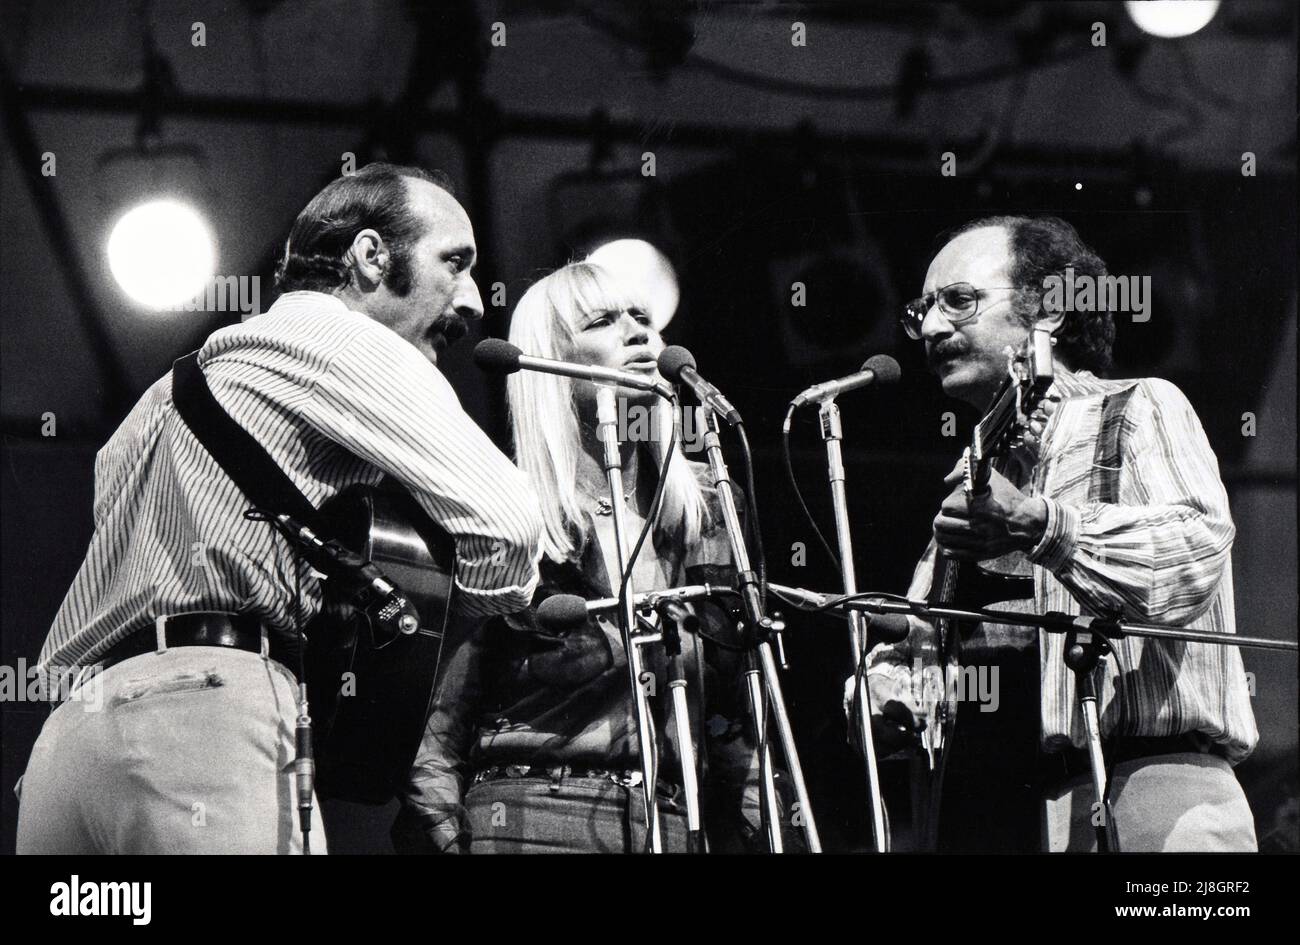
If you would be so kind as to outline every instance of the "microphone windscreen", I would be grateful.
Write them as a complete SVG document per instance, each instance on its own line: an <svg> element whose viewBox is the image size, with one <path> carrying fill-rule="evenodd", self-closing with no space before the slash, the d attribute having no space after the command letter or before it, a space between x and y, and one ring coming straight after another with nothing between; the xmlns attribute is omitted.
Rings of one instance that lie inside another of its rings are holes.
<svg viewBox="0 0 1300 945"><path fill-rule="evenodd" d="M586 624L588 619L586 603L580 596L566 594L550 596L538 606L536 616L539 623L549 632L559 635L566 634Z"/></svg>
<svg viewBox="0 0 1300 945"><path fill-rule="evenodd" d="M473 358L477 366L485 370L504 373L514 373L520 369L519 359L522 353L520 349L506 341L498 338L487 338L477 344L474 350Z"/></svg>
<svg viewBox="0 0 1300 945"><path fill-rule="evenodd" d="M877 354L868 359L863 366L863 369L873 371L876 375L875 384L894 384L900 379L901 369L897 361L889 355Z"/></svg>
<svg viewBox="0 0 1300 945"><path fill-rule="evenodd" d="M661 375L671 383L680 383L682 370L687 367L696 368L695 358L685 347L673 345L665 348L658 357L658 368Z"/></svg>
<svg viewBox="0 0 1300 945"><path fill-rule="evenodd" d="M888 644L900 642L906 639L910 632L910 625L905 615L898 614L871 615L869 622L869 629L870 635L880 642Z"/></svg>

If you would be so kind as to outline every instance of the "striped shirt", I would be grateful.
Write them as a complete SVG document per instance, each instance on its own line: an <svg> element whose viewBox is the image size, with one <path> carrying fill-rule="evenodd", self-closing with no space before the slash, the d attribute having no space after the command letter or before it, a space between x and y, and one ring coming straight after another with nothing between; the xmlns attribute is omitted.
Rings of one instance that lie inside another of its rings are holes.
<svg viewBox="0 0 1300 945"><path fill-rule="evenodd" d="M199 351L199 363L217 400L263 447L316 507L350 484L375 484L389 474L406 487L428 515L456 539L461 607L478 616L526 608L536 587L541 525L535 496L525 477L470 419L444 376L411 345L387 327L324 293L291 291L263 315L213 333ZM111 646L159 616L194 611L253 613L277 631L295 628L296 580L301 583L303 619L308 621L321 609L321 584L267 524L242 518L250 503L190 431L173 406L170 372L146 392L95 459L94 533L87 554L41 650L40 665L55 673L92 662Z"/></svg>
<svg viewBox="0 0 1300 945"><path fill-rule="evenodd" d="M1045 535L1031 551L1035 612L1120 613L1121 619L1235 634L1231 549L1235 531L1216 459L1192 406L1174 385L1159 379L1104 381L1085 371L1070 373L1058 366L1052 393L1063 397L1047 425L1037 454L1022 457L1030 470L1025 492L1045 498L1048 514ZM1243 662L1237 647L1135 638L1116 640L1117 657L1103 659L1098 684L1103 733L1153 737L1198 732L1222 747L1234 765L1249 755L1258 739ZM1040 633L1042 745L1048 751L1085 744L1073 673L1064 665L1062 634ZM912 686L910 641L872 651L870 672L888 674L900 685ZM919 600L928 597L937 547L933 539L915 572L907 596ZM911 617L914 635L934 632L928 623Z"/></svg>

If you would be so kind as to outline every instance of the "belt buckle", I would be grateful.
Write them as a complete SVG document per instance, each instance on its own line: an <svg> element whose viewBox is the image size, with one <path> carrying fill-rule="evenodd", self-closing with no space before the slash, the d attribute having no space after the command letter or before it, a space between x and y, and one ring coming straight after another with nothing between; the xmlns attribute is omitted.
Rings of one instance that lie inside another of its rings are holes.
<svg viewBox="0 0 1300 945"><path fill-rule="evenodd" d="M610 772L609 775L610 780L621 787L628 788L636 787L642 784L643 780L643 775L641 770L637 769L632 771L622 772Z"/></svg>

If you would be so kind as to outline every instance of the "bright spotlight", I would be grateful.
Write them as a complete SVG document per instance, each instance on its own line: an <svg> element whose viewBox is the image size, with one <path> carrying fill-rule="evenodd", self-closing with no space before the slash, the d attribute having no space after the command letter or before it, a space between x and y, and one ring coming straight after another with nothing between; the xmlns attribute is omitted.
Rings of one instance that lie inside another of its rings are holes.
<svg viewBox="0 0 1300 945"><path fill-rule="evenodd" d="M141 204L126 212L113 227L107 246L110 269L124 292L133 299L151 308L160 309L171 307L195 297L214 276L216 265L216 250L213 235L201 215L190 206L173 200L162 199Z"/></svg>
<svg viewBox="0 0 1300 945"><path fill-rule="evenodd" d="M1177 38L1191 35L1207 25L1215 15L1220 5L1220 0L1128 0L1125 5L1131 18L1146 33L1163 38Z"/></svg>
<svg viewBox="0 0 1300 945"><path fill-rule="evenodd" d="M657 331L662 331L674 316L680 300L680 292L674 268L664 253L650 243L640 239L617 239L599 246L587 256L587 260L600 266L615 276L641 288L645 295L652 323Z"/></svg>

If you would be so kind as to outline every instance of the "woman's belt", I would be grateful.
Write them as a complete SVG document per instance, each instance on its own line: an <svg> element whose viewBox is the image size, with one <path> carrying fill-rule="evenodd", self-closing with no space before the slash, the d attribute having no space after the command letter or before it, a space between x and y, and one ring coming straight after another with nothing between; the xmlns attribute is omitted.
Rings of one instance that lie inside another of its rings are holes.
<svg viewBox="0 0 1300 945"><path fill-rule="evenodd" d="M553 766L497 765L478 770L472 777L471 786L495 780L532 778L549 780L552 791L558 791L565 779L583 779L606 780L625 788L640 786L644 777L639 769L614 769L563 765ZM656 791L660 796L672 798L677 796L679 789L677 785L660 779L656 786Z"/></svg>

